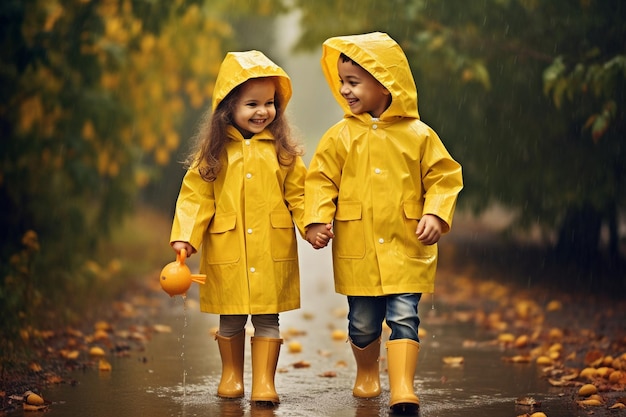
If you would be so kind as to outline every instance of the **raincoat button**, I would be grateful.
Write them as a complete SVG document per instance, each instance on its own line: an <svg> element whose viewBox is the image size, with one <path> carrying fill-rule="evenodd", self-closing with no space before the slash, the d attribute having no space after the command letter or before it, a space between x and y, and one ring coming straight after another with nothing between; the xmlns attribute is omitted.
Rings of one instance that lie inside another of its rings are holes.
<svg viewBox="0 0 626 417"><path fill-rule="evenodd" d="M378 242L382 244L383 242L384 244L384 239L383 238L379 238Z"/></svg>
<svg viewBox="0 0 626 417"><path fill-rule="evenodd" d="M244 141L245 145L248 145L249 147L250 143L250 140L246 140Z"/></svg>
<svg viewBox="0 0 626 417"><path fill-rule="evenodd" d="M378 124L373 124L372 127L372 129L376 130L378 126L376 125Z"/></svg>
<svg viewBox="0 0 626 417"><path fill-rule="evenodd" d="M253 273L257 270L253 267L251 267L250 270L251 273Z"/></svg>
<svg viewBox="0 0 626 417"><path fill-rule="evenodd" d="M376 174L380 174L381 172L382 171L378 168L377 167L374 171Z"/></svg>
<svg viewBox="0 0 626 417"><path fill-rule="evenodd" d="M253 230L254 229L250 228L248 230L247 228L247 233L250 234L252 234Z"/></svg>
<svg viewBox="0 0 626 417"><path fill-rule="evenodd" d="M246 176L246 178L250 179L251 177L252 179L252 174L251 173L247 173Z"/></svg>

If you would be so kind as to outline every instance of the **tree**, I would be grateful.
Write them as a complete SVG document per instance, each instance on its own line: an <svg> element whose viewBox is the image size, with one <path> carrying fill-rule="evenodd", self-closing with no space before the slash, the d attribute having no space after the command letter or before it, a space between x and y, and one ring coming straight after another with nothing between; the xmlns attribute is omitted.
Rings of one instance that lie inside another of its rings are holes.
<svg viewBox="0 0 626 417"><path fill-rule="evenodd" d="M399 0L388 2L308 2L303 0L296 4L302 11L303 34L299 43L299 48L309 48L332 36L380 30L387 32L402 45L411 64L418 85L422 120L434 126L463 166L466 186L460 204L480 211L494 203L502 204L517 213L515 226L522 229L535 225L543 231L545 241L551 243L564 258L588 265L597 262L601 228L603 224L609 228L611 262L618 263L619 217L626 202L626 165L620 162L624 157L624 81L626 77L624 51L626 6L617 1L567 0L489 0L480 2L423 0Z"/></svg>
<svg viewBox="0 0 626 417"><path fill-rule="evenodd" d="M107 258L103 268L93 256L101 243L106 242L110 232L131 212L140 192L160 180L164 168L180 164L172 157L189 148L180 138L190 136L191 128L210 102L214 81L226 50L236 49L234 27L252 16L267 18L286 10L280 0L176 0L164 2L139 0L8 0L0 4L0 224L4 236L0 244L0 309L3 353L11 351L19 330L50 321L45 312L80 314L78 302L87 290L97 285L99 275L115 272L119 277L119 263Z"/></svg>
<svg viewBox="0 0 626 417"><path fill-rule="evenodd" d="M0 7L0 126L2 133L0 144L0 223L4 237L0 244L0 310L7 319L2 323L3 343L12 341L17 328L30 324L53 304L70 307L75 300L62 300L69 294L80 295L93 284L98 272L93 257L98 245L132 209L138 191L156 177L155 173L179 147L180 128L186 114L208 103L225 44L231 40L231 26L202 10L200 1L152 2L128 0L84 1L80 0L4 1Z"/></svg>

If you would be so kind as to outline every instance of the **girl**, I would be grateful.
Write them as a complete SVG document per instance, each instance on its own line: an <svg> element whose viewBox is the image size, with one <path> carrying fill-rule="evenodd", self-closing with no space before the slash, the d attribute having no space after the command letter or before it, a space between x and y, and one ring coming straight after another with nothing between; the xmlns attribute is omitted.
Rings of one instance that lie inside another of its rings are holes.
<svg viewBox="0 0 626 417"><path fill-rule="evenodd" d="M222 373L217 396L228 398L243 397L244 328L250 314L255 333L251 339L252 359L252 402L277 404L279 399L274 386L274 378L282 339L279 332L278 312L300 308L299 270L294 222L303 237L304 179L307 171L301 157L301 149L291 140L289 127L285 117L285 108L292 94L290 79L282 69L258 51L227 53L218 73L212 103L212 116L207 115L196 136L197 148L187 160L187 169L177 201L170 242L177 254L183 248L190 256L203 246L200 270L207 275L206 284L200 287L200 305L203 312L220 314L219 329L216 335L222 362Z"/></svg>

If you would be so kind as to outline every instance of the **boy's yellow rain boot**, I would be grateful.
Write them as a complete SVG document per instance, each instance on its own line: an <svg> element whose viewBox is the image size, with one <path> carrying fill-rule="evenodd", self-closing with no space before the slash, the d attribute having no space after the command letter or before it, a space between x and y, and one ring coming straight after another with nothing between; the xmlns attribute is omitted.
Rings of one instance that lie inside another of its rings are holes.
<svg viewBox="0 0 626 417"><path fill-rule="evenodd" d="M360 348L351 342L351 345L357 366L357 370L353 393L354 397L367 398L377 397L381 393L379 371L379 363L381 339L379 338L365 347Z"/></svg>
<svg viewBox="0 0 626 417"><path fill-rule="evenodd" d="M218 345L222 362L222 374L217 393L219 397L228 398L239 398L244 396L244 385L243 378L244 356L245 330L231 337L224 337L218 334L215 335Z"/></svg>
<svg viewBox="0 0 626 417"><path fill-rule="evenodd" d="M390 388L390 406L393 412L404 414L416 414L419 407L419 399L414 392L413 384L420 346L418 342L408 339L398 339L386 342L388 372Z"/></svg>
<svg viewBox="0 0 626 417"><path fill-rule="evenodd" d="M267 403L274 405L279 403L279 398L275 389L274 381L280 349L283 339L260 337L251 337L252 355L252 388L251 401L262 404Z"/></svg>

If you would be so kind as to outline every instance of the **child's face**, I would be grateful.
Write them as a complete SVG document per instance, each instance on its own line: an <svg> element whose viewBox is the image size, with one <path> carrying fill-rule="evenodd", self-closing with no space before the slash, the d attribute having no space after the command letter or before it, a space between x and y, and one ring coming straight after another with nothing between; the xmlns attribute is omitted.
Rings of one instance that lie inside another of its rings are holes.
<svg viewBox="0 0 626 417"><path fill-rule="evenodd" d="M234 111L233 118L235 127L241 132L244 137L248 138L263 131L276 117L275 96L275 84L270 78L259 78L257 79L250 79L243 84Z"/></svg>
<svg viewBox="0 0 626 417"><path fill-rule="evenodd" d="M391 97L389 91L377 80L368 72L358 65L354 65L351 61L342 62L340 57L337 66L341 84L340 93L346 99L352 113L357 114L368 113L373 117L379 117L385 109L389 106Z"/></svg>

